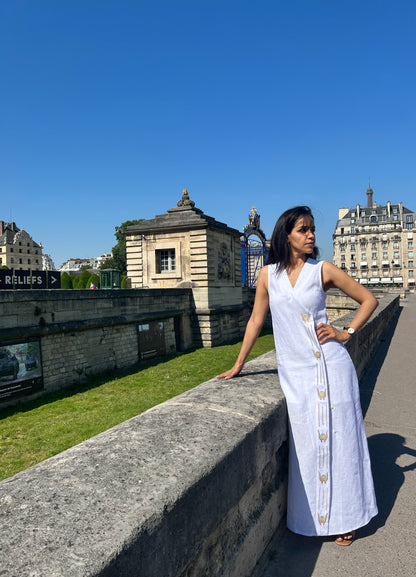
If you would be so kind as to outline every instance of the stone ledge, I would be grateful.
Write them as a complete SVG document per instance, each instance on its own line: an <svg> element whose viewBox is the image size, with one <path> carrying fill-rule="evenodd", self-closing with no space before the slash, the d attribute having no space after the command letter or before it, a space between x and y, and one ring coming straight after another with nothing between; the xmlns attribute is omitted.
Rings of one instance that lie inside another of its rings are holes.
<svg viewBox="0 0 416 577"><path fill-rule="evenodd" d="M271 352L247 364L243 375L230 381L213 379L187 392L11 478L0 483L0 499L2 514L2 576L25 577L137 576L156 577L211 575L233 577L248 575L284 513L285 483L286 409L277 382L275 355Z"/></svg>

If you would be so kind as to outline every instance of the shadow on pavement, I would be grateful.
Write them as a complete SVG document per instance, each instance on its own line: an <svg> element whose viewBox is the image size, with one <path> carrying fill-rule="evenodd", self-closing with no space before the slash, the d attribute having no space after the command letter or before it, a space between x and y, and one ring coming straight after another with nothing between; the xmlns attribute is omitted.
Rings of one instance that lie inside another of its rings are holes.
<svg viewBox="0 0 416 577"><path fill-rule="evenodd" d="M363 416L364 418L369 407L378 376L385 359L393 337L403 307L401 306L398 310L386 332L381 339L373 355L373 359L360 380L360 393Z"/></svg>
<svg viewBox="0 0 416 577"><path fill-rule="evenodd" d="M416 450L405 445L406 439L400 435L389 433L383 433L370 436L368 442L372 466L375 489L379 513L367 526L360 530L360 538L373 534L380 528L384 526L392 510L399 491L405 480L404 473L407 471L412 471L416 470L416 461L410 465L402 467L396 463L397 459L402 455L409 455L416 458Z"/></svg>

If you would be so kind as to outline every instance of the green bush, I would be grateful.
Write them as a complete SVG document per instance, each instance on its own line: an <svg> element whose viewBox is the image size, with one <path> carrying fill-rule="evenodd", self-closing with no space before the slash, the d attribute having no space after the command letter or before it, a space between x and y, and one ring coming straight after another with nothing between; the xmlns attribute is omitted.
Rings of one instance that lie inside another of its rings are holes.
<svg viewBox="0 0 416 577"><path fill-rule="evenodd" d="M61 288L64 289L72 289L73 287L73 277L70 276L67 272L63 272L61 275Z"/></svg>
<svg viewBox="0 0 416 577"><path fill-rule="evenodd" d="M88 270L84 270L78 278L77 288L80 289L90 288L88 282L91 275L91 274Z"/></svg>
<svg viewBox="0 0 416 577"><path fill-rule="evenodd" d="M91 284L92 284L97 288L99 288L99 281L100 283L99 275L95 273L93 274L91 274L89 278L87 283L86 288L91 288Z"/></svg>

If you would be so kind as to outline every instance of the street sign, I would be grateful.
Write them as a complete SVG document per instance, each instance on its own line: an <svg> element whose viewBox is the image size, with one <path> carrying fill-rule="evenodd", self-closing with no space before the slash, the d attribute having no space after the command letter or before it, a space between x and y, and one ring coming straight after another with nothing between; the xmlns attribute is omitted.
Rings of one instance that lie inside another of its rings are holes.
<svg viewBox="0 0 416 577"><path fill-rule="evenodd" d="M0 269L0 289L47 289L61 289L61 273L58 271L41 271L15 270L13 271L4 269Z"/></svg>
<svg viewBox="0 0 416 577"><path fill-rule="evenodd" d="M35 271L31 274L26 270L14 270L13 280L14 288L17 289L43 289L47 287L46 278L46 271Z"/></svg>
<svg viewBox="0 0 416 577"><path fill-rule="evenodd" d="M60 289L61 287L61 273L58 271L48 271L47 274L47 288L50 289Z"/></svg>

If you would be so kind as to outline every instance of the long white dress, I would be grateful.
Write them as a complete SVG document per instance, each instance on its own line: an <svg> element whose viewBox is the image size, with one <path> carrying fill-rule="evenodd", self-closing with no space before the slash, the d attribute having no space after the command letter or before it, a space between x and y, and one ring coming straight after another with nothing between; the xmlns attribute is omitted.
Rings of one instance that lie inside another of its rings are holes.
<svg viewBox="0 0 416 577"><path fill-rule="evenodd" d="M344 345L333 340L320 345L314 328L321 322L328 323L325 303L326 297L322 282L322 261L307 259L293 288L285 270L277 273L276 265L268 265L268 289L280 383L286 398L289 417L289 477L287 527L297 533L310 536L340 535L364 526L377 512L369 455L360 402L358 382L354 366Z"/></svg>

